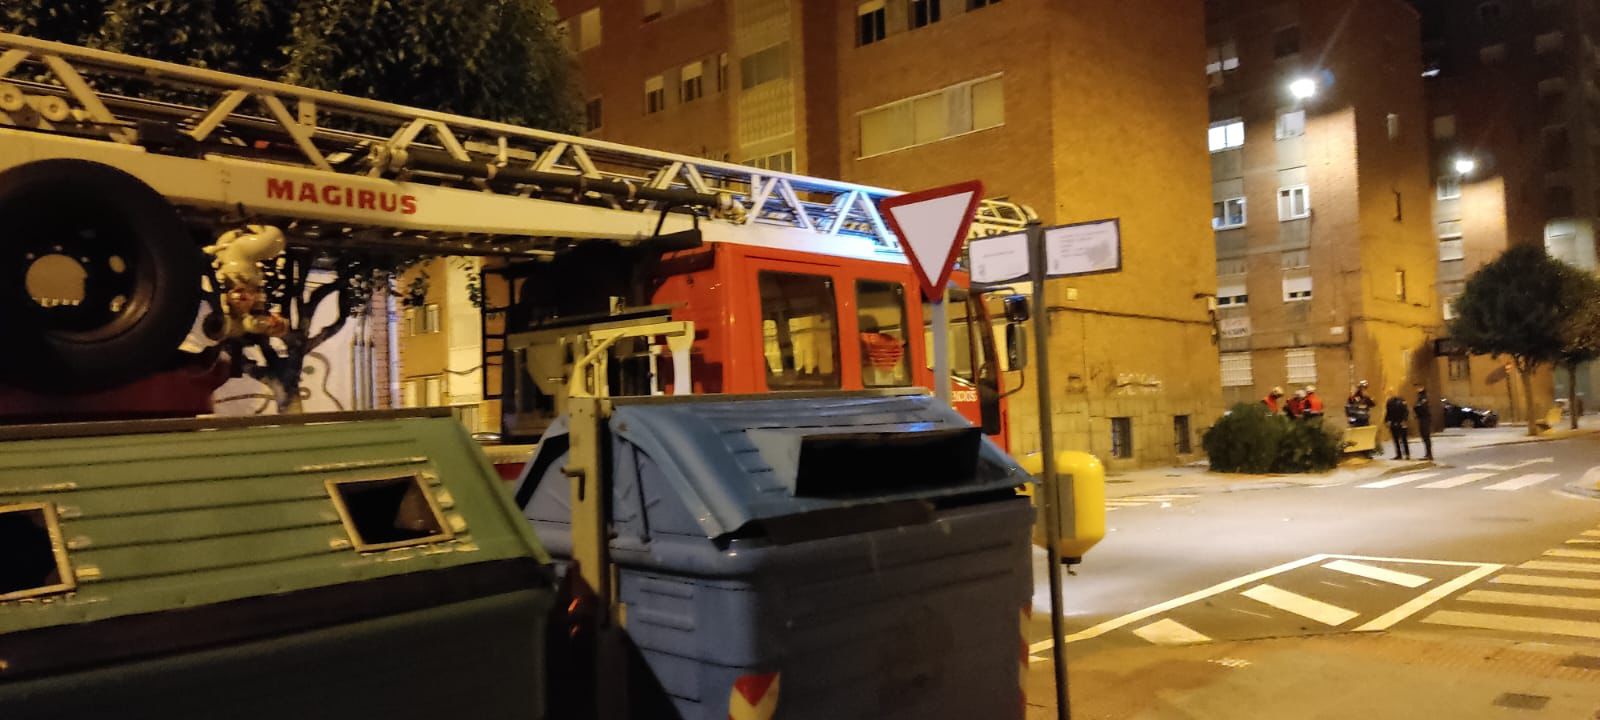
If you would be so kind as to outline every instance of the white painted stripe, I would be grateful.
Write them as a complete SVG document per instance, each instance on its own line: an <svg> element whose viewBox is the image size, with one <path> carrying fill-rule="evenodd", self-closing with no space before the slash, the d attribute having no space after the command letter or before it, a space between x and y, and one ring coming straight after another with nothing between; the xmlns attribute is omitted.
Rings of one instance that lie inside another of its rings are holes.
<svg viewBox="0 0 1600 720"><path fill-rule="evenodd" d="M1583 611L1600 611L1600 598L1579 597L1573 596L1510 592L1487 590L1473 590L1459 597L1462 601L1513 605Z"/></svg>
<svg viewBox="0 0 1600 720"><path fill-rule="evenodd" d="M1266 584L1262 584L1241 593L1243 596L1282 610L1331 626L1337 627L1357 617L1359 613Z"/></svg>
<svg viewBox="0 0 1600 720"><path fill-rule="evenodd" d="M1133 496L1141 499L1155 501L1168 501L1186 499L1191 499L1199 496L1191 494L1177 494L1175 495L1157 495Z"/></svg>
<svg viewBox="0 0 1600 720"><path fill-rule="evenodd" d="M1428 583L1430 579L1426 577L1346 560L1336 560L1322 566L1323 568L1371 579L1411 588L1419 587Z"/></svg>
<svg viewBox="0 0 1600 720"><path fill-rule="evenodd" d="M1495 577L1490 582L1494 584L1516 585L1600 591L1600 580L1576 578L1505 574Z"/></svg>
<svg viewBox="0 0 1600 720"><path fill-rule="evenodd" d="M1577 539L1570 539L1565 541L1565 544L1580 545L1600 545L1600 539L1590 538L1581 538Z"/></svg>
<svg viewBox="0 0 1600 720"><path fill-rule="evenodd" d="M1457 487L1488 478L1493 477L1495 473L1467 473L1465 474L1426 484L1419 486L1420 489L1447 489Z"/></svg>
<svg viewBox="0 0 1600 720"><path fill-rule="evenodd" d="M1590 530L1582 532L1581 535L1585 537L1591 537L1600 538L1600 529L1595 530Z"/></svg>
<svg viewBox="0 0 1600 720"><path fill-rule="evenodd" d="M1160 645L1186 645L1210 642L1211 638L1192 629L1170 618L1166 618L1134 630L1134 634L1152 643Z"/></svg>
<svg viewBox="0 0 1600 720"><path fill-rule="evenodd" d="M1484 629L1569 636L1600 639L1600 622L1549 619L1529 617L1453 611L1438 611L1422 619L1425 623Z"/></svg>
<svg viewBox="0 0 1600 720"><path fill-rule="evenodd" d="M1600 564L1595 564L1564 562L1530 561L1518 565L1518 569L1538 570L1562 572L1596 573L1600 573Z"/></svg>
<svg viewBox="0 0 1600 720"><path fill-rule="evenodd" d="M1065 637L1064 641L1070 643L1094 638L1127 625L1176 607L1240 587L1267 577L1328 559L1330 555L1316 554L1237 578L1112 619ZM1029 648L1030 655L1053 647L1054 643L1051 638L1034 643Z"/></svg>
<svg viewBox="0 0 1600 720"><path fill-rule="evenodd" d="M1514 491L1536 485L1557 477L1557 474L1549 473L1545 474L1527 474L1503 482L1488 486L1483 489L1498 491Z"/></svg>
<svg viewBox="0 0 1600 720"><path fill-rule="evenodd" d="M1440 474L1433 472L1426 472L1422 473L1414 473L1402 475L1387 479L1364 484L1357 487L1371 489L1381 489L1393 487L1434 477Z"/></svg>
<svg viewBox="0 0 1600 720"><path fill-rule="evenodd" d="M1590 550L1562 549L1552 549L1541 553L1545 556L1569 558L1592 559L1600 559L1600 551Z"/></svg>
<svg viewBox="0 0 1600 720"><path fill-rule="evenodd" d="M1406 603L1356 628L1358 632L1384 630L1428 607L1439 602L1453 593L1503 568L1497 564L1476 564L1477 567L1450 581L1437 586Z"/></svg>

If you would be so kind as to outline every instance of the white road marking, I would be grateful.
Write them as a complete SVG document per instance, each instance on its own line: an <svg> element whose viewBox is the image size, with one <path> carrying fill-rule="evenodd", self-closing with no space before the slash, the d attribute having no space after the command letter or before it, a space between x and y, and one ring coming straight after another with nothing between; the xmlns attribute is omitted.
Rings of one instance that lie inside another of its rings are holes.
<svg viewBox="0 0 1600 720"><path fill-rule="evenodd" d="M1584 539L1586 538L1581 538L1577 539L1571 539L1564 541L1566 544L1581 545L1600 544L1600 539L1592 538Z"/></svg>
<svg viewBox="0 0 1600 720"><path fill-rule="evenodd" d="M1411 588L1419 587L1430 582L1430 578L1346 560L1336 560L1322 566L1323 568L1371 579Z"/></svg>
<svg viewBox="0 0 1600 720"><path fill-rule="evenodd" d="M1600 559L1600 551L1588 550L1560 549L1552 549L1541 553L1545 556L1568 558L1591 559Z"/></svg>
<svg viewBox="0 0 1600 720"><path fill-rule="evenodd" d="M1420 489L1444 489L1453 488L1468 484L1494 476L1495 473L1469 473L1442 480L1433 482L1419 486Z"/></svg>
<svg viewBox="0 0 1600 720"><path fill-rule="evenodd" d="M1581 535L1585 537L1589 537L1600 538L1600 530L1589 530L1581 533Z"/></svg>
<svg viewBox="0 0 1600 720"><path fill-rule="evenodd" d="M1475 590L1466 593L1460 597L1462 601L1572 610L1589 611L1600 610L1600 598L1595 598L1486 590Z"/></svg>
<svg viewBox="0 0 1600 720"><path fill-rule="evenodd" d="M1311 619L1329 626L1337 627L1359 616L1357 612L1301 595L1267 584L1261 584L1240 594L1243 596L1285 611Z"/></svg>
<svg viewBox="0 0 1600 720"><path fill-rule="evenodd" d="M1134 634L1152 643L1160 645L1186 645L1210 642L1211 638L1192 629L1170 618L1166 618L1134 630Z"/></svg>
<svg viewBox="0 0 1600 720"><path fill-rule="evenodd" d="M1172 495L1158 495L1136 496L1138 499L1142 499L1156 501L1168 501L1195 498L1199 496L1192 494L1176 494Z"/></svg>
<svg viewBox="0 0 1600 720"><path fill-rule="evenodd" d="M1483 489L1498 491L1513 491L1536 485L1557 477L1559 475L1551 473L1552 474L1527 474L1503 482L1488 486Z"/></svg>
<svg viewBox="0 0 1600 720"><path fill-rule="evenodd" d="M1549 619L1529 617L1453 611L1438 611L1423 619L1424 623L1447 625L1472 628L1570 636L1600 639L1600 622Z"/></svg>
<svg viewBox="0 0 1600 720"><path fill-rule="evenodd" d="M1437 476L1439 473L1423 472L1425 473L1414 473L1402 475L1384 480L1377 481L1357 486L1361 488L1374 489L1383 489L1430 478Z"/></svg>
<svg viewBox="0 0 1600 720"><path fill-rule="evenodd" d="M1518 469L1536 464L1547 463L1552 463L1556 460L1552 457L1534 459L1511 465L1483 464L1471 466L1468 469L1479 470L1490 470L1498 472L1503 472Z"/></svg>
<svg viewBox="0 0 1600 720"><path fill-rule="evenodd" d="M1575 578L1506 574L1495 577L1490 582L1494 584L1502 584L1600 591L1600 580Z"/></svg>
<svg viewBox="0 0 1600 720"><path fill-rule="evenodd" d="M1437 586L1406 603L1356 628L1358 632L1384 630L1436 603L1458 590L1502 569L1504 565L1473 563L1448 563L1437 560L1435 564L1474 565L1474 569L1448 582Z"/></svg>
<svg viewBox="0 0 1600 720"><path fill-rule="evenodd" d="M1600 573L1600 564L1595 564L1564 562L1529 561L1516 566L1520 569L1538 570L1564 572Z"/></svg>

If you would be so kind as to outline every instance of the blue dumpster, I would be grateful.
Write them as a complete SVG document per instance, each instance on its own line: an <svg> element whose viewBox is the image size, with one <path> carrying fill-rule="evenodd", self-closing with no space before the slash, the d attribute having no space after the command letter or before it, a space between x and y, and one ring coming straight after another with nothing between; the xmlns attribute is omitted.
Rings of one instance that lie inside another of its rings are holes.
<svg viewBox="0 0 1600 720"><path fill-rule="evenodd" d="M1034 514L1016 488L1029 479L1024 471L951 408L923 394L837 395L772 399L618 399L609 420L612 551L623 626L668 707L658 712L691 720L725 720L733 705L771 703L762 693L777 695L776 715L748 714L791 720L867 718L1021 718L1022 615L1031 601L1030 530ZM517 492L542 542L558 560L572 557L564 426L558 423L547 433Z"/></svg>

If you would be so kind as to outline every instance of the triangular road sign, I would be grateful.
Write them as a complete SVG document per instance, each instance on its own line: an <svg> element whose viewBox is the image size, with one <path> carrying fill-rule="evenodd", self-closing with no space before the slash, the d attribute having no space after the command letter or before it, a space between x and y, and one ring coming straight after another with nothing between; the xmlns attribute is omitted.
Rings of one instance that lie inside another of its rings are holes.
<svg viewBox="0 0 1600 720"><path fill-rule="evenodd" d="M983 184L979 181L971 181L902 195L880 201L879 209L900 242L920 280L925 298L932 303L941 302L954 264L960 253L983 194Z"/></svg>

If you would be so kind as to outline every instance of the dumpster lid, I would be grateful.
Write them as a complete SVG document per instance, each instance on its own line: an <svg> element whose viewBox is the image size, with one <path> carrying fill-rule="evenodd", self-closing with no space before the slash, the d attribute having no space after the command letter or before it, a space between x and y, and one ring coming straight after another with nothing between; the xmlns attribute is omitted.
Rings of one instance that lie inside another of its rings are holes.
<svg viewBox="0 0 1600 720"><path fill-rule="evenodd" d="M925 394L835 394L827 395L767 395L759 400L696 399L672 402L618 402L609 425L615 437L649 456L659 467L666 482L682 497L709 538L737 531L754 521L838 508L915 499L938 499L1013 488L1030 480L1028 474L953 409Z"/></svg>

